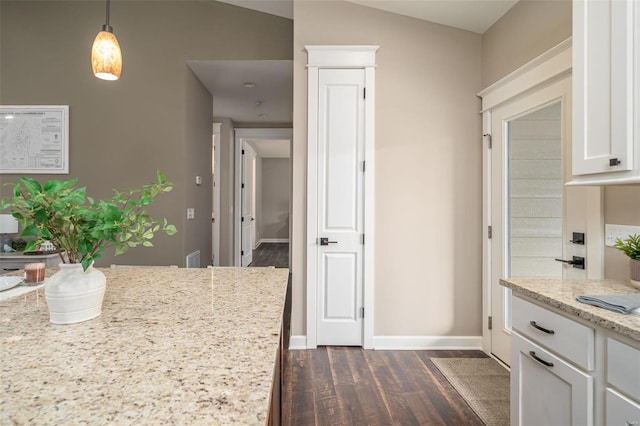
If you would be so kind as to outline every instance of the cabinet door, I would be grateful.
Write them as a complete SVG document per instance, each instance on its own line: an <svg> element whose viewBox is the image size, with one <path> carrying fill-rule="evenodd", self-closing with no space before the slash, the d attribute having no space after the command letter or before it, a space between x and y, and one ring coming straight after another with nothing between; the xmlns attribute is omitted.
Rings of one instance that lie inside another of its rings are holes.
<svg viewBox="0 0 640 426"><path fill-rule="evenodd" d="M593 425L593 378L517 334L513 332L512 339L511 366L511 426L546 425Z"/></svg>
<svg viewBox="0 0 640 426"><path fill-rule="evenodd" d="M574 0L573 5L573 160L572 168L573 175L579 175L633 170L633 109L634 78L638 79L634 72L634 30L633 26L634 12L634 0L608 0L596 1Z"/></svg>
<svg viewBox="0 0 640 426"><path fill-rule="evenodd" d="M640 405L625 397L611 389L606 389L606 424L609 426L628 426L640 424Z"/></svg>

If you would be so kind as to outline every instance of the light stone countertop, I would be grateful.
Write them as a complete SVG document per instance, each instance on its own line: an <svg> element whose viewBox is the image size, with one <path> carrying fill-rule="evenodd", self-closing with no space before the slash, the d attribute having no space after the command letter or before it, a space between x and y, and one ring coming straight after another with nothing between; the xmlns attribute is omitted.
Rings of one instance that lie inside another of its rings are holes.
<svg viewBox="0 0 640 426"><path fill-rule="evenodd" d="M511 289L515 292L522 294L543 303L554 307L568 314L577 316L591 322L636 340L640 341L640 315L630 314L621 314L601 308L578 302L576 298L583 295L610 295L639 293L639 290L620 280L570 280L527 278L500 279L500 284Z"/></svg>
<svg viewBox="0 0 640 426"><path fill-rule="evenodd" d="M289 270L270 268L159 269L143 268L102 269L108 279L102 316L86 322L69 325L50 324L43 289L0 302L0 424L29 424L48 425L71 424L206 424L265 424L268 414Z"/></svg>

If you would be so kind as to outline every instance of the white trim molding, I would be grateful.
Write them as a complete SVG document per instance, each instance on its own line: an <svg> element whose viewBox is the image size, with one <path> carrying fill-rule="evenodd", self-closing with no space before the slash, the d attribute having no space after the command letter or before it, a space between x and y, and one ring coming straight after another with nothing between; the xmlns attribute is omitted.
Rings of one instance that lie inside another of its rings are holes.
<svg viewBox="0 0 640 426"><path fill-rule="evenodd" d="M482 350L482 336L374 336L374 348L377 350Z"/></svg>
<svg viewBox="0 0 640 426"><path fill-rule="evenodd" d="M258 246L264 243L289 243L289 238L263 238L261 239L260 239L257 245Z"/></svg>
<svg viewBox="0 0 640 426"><path fill-rule="evenodd" d="M376 68L375 55L380 46L325 46L310 46L308 45L304 47L308 53L308 68L364 68L371 67Z"/></svg>
<svg viewBox="0 0 640 426"><path fill-rule="evenodd" d="M235 129L235 143L234 148L235 152L234 173L234 213L232 222L234 225L234 247L233 266L241 266L241 203L242 157L242 151L243 143L248 140L290 140L290 145L293 140L293 128L241 128Z"/></svg>
<svg viewBox="0 0 640 426"><path fill-rule="evenodd" d="M478 96L482 98L482 112L492 108L522 93L535 87L561 78L571 73L572 69L572 39L569 38L542 54L532 60L495 83L479 92Z"/></svg>
<svg viewBox="0 0 640 426"><path fill-rule="evenodd" d="M318 255L317 236L318 223L317 210L318 189L317 185L318 139L318 77L320 68L342 68L365 69L366 100L365 107L365 150L366 172L364 176L365 197L364 210L364 231L365 235L363 271L363 286L365 315L363 327L363 348L368 349L373 348L374 302L374 216L375 158L374 154L375 128L375 55L380 46L304 46L308 53L308 83L307 184L306 271L306 340L307 348L317 348L317 259Z"/></svg>
<svg viewBox="0 0 640 426"><path fill-rule="evenodd" d="M303 350L307 349L307 341L306 336L302 335L298 335L294 336L290 336L288 351L289 350Z"/></svg>

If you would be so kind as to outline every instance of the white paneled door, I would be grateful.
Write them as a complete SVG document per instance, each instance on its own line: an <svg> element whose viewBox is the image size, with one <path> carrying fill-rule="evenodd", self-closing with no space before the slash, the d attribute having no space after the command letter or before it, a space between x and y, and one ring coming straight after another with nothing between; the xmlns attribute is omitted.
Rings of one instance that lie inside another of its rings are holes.
<svg viewBox="0 0 640 426"><path fill-rule="evenodd" d="M364 93L365 69L320 69L318 79L319 86L318 97L318 233L317 340L317 345L350 345L361 346L363 342L363 321L361 316L363 304L363 283L364 181Z"/></svg>
<svg viewBox="0 0 640 426"><path fill-rule="evenodd" d="M257 156L255 151L246 141L243 146L242 161L242 184L241 189L242 197L241 242L242 240L241 263L242 267L248 266L252 261L252 254L255 243L254 241L255 229L255 189L256 167L256 160Z"/></svg>

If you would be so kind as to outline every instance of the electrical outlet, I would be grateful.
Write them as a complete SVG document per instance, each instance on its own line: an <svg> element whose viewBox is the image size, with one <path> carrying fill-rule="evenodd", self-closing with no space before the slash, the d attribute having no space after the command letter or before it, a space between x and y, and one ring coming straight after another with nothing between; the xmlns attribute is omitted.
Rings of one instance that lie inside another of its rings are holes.
<svg viewBox="0 0 640 426"><path fill-rule="evenodd" d="M605 246L613 247L616 240L617 239L625 240L631 235L637 234L640 235L640 226L617 225L611 224L605 224Z"/></svg>
<svg viewBox="0 0 640 426"><path fill-rule="evenodd" d="M187 208L187 220L191 220L195 219L195 209L193 208Z"/></svg>

